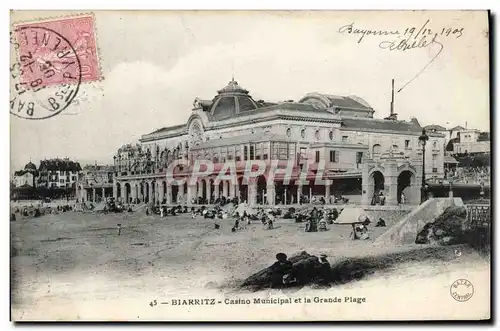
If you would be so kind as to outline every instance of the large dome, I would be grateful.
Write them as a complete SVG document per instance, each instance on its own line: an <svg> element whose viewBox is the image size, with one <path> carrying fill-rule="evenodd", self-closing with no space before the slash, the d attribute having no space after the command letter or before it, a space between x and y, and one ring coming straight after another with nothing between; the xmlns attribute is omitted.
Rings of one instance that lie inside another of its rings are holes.
<svg viewBox="0 0 500 331"><path fill-rule="evenodd" d="M211 108L210 113L214 120L220 120L228 118L236 114L258 108L257 104L248 93L249 91L240 86L233 78L227 85L218 91L218 95L214 99L213 104Z"/></svg>

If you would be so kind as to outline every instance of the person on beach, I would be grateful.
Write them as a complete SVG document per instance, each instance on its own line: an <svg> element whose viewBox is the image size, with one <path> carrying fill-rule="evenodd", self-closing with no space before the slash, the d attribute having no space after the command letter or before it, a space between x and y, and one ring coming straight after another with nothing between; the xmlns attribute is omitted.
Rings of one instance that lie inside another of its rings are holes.
<svg viewBox="0 0 500 331"><path fill-rule="evenodd" d="M283 253L278 253L276 256L277 261L271 266L272 273L271 280L272 284L272 288L283 288L286 283L290 282L291 274L293 266L291 262L287 260L287 255Z"/></svg>

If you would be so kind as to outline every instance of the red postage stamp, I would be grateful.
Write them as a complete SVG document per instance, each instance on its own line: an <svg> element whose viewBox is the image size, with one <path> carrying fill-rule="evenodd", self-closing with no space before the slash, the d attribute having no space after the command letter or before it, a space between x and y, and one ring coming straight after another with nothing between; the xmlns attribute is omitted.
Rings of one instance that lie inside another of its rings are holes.
<svg viewBox="0 0 500 331"><path fill-rule="evenodd" d="M48 86L75 83L75 79L79 83L100 80L101 76L97 49L94 16L89 14L80 16L16 24L15 26L19 55L23 63L31 65L25 65L21 74L21 82L30 82L39 81L41 86Z"/></svg>

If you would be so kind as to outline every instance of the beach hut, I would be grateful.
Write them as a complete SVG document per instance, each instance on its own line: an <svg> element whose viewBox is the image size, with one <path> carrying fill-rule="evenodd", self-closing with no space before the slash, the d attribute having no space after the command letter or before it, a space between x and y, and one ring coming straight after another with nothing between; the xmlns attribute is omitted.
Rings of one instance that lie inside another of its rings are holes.
<svg viewBox="0 0 500 331"><path fill-rule="evenodd" d="M346 206L342 211L339 216L334 222L334 224L349 224L362 223L366 220L369 220L368 217L367 213L361 208L356 206Z"/></svg>

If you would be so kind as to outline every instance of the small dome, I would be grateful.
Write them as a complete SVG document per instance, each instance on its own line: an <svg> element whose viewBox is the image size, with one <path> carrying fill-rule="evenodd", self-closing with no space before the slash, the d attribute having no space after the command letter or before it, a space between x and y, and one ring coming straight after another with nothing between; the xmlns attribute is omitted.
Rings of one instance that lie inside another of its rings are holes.
<svg viewBox="0 0 500 331"><path fill-rule="evenodd" d="M218 91L219 94L232 93L239 93L248 94L248 90L245 89L238 84L233 78L228 84L228 85Z"/></svg>
<svg viewBox="0 0 500 331"><path fill-rule="evenodd" d="M29 163L25 165L24 170L31 170L36 171L37 169L35 164L34 164L30 161Z"/></svg>

